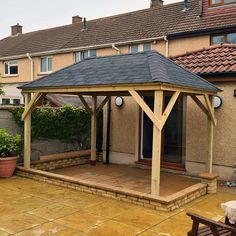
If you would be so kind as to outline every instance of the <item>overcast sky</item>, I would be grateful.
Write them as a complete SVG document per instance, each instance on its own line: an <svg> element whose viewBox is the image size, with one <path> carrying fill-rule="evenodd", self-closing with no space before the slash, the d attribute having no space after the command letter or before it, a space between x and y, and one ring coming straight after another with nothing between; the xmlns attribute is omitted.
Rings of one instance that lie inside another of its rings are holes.
<svg viewBox="0 0 236 236"><path fill-rule="evenodd" d="M10 35L10 26L19 23L23 26L23 32L28 32L46 28L54 27L71 23L71 17L75 15L79 15L88 19L93 19L112 15L141 9L148 8L150 4L150 0L81 0L8 0L1 4L0 25L0 39L1 39ZM180 1L178 0L165 0L165 4Z"/></svg>

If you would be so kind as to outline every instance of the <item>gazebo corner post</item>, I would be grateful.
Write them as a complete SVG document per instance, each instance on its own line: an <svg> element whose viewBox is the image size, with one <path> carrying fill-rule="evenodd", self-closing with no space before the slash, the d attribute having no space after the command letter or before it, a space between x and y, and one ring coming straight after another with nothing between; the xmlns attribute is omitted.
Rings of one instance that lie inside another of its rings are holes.
<svg viewBox="0 0 236 236"><path fill-rule="evenodd" d="M30 169L31 153L31 111L29 111L27 115L23 118L24 124L24 166L26 169ZM25 110L30 102L31 98L31 93L24 93Z"/></svg>
<svg viewBox="0 0 236 236"><path fill-rule="evenodd" d="M97 96L92 96L92 106L91 123L91 159L90 161L91 165L96 165L96 160L97 150L96 146L97 130Z"/></svg>
<svg viewBox="0 0 236 236"><path fill-rule="evenodd" d="M206 167L206 171L210 174L212 174L213 160L213 144L214 126L216 125L216 121L214 124L214 122L210 116L208 116L208 125L207 123L208 129L208 147ZM211 111L214 118L214 96L209 96Z"/></svg>
<svg viewBox="0 0 236 236"><path fill-rule="evenodd" d="M160 192L160 174L161 154L161 149L162 133L162 129L160 126L159 128L155 125L153 125L153 135L152 154L152 164L151 183L151 194L154 195L159 196ZM154 115L155 115L157 119L161 120L162 116L163 106L163 91L159 90L155 91L154 92Z"/></svg>

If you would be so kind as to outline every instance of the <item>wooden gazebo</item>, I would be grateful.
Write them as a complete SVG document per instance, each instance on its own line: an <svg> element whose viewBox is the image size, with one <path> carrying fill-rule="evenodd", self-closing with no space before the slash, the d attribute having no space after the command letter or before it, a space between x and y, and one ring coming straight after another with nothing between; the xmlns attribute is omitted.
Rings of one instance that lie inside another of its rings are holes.
<svg viewBox="0 0 236 236"><path fill-rule="evenodd" d="M151 194L158 196L160 189L160 167L162 130L169 115L180 94L191 97L199 107L208 117L208 158L206 161L206 166L207 172L212 173L213 145L213 128L216 124L216 119L214 113L213 98L219 90L217 87L198 76L184 69L158 53L153 51L140 53L110 56L106 57L87 59L44 77L29 83L20 87L25 97L25 110L22 116L24 123L24 168L30 168L31 138L31 113L37 104L37 102L44 94L71 94L78 95L85 107L91 115L91 163L95 165L96 159L96 116L98 111L104 106L111 96L132 96L133 98L147 115L153 123L152 167L151 186ZM153 112L141 97L147 94L154 95L154 110ZM167 91L173 95L164 111L163 110L163 93ZM92 96L92 106L90 109L83 96ZM98 107L97 100L98 96L106 97Z"/></svg>

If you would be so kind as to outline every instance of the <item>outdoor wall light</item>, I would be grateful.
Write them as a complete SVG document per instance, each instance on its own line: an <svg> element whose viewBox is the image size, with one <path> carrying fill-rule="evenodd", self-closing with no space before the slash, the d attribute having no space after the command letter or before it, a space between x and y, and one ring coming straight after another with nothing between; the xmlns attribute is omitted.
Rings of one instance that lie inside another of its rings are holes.
<svg viewBox="0 0 236 236"><path fill-rule="evenodd" d="M115 98L115 103L117 107L122 107L124 103L124 99L121 97L119 96Z"/></svg>
<svg viewBox="0 0 236 236"><path fill-rule="evenodd" d="M234 91L234 97L236 97L236 88Z"/></svg>
<svg viewBox="0 0 236 236"><path fill-rule="evenodd" d="M222 103L222 98L218 96L214 96L214 108L217 109L221 107Z"/></svg>

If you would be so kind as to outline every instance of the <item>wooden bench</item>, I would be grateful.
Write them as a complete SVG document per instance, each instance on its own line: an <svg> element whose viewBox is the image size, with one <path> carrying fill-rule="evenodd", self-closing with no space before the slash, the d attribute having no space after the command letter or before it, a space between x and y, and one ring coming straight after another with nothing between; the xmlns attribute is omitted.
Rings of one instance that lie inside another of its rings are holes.
<svg viewBox="0 0 236 236"><path fill-rule="evenodd" d="M188 236L236 236L236 228L225 224L223 223L212 220L198 215L190 212L187 212L187 215L190 216L193 222L192 226L192 230L188 232ZM202 224L206 226L204 226L199 228L199 224Z"/></svg>

